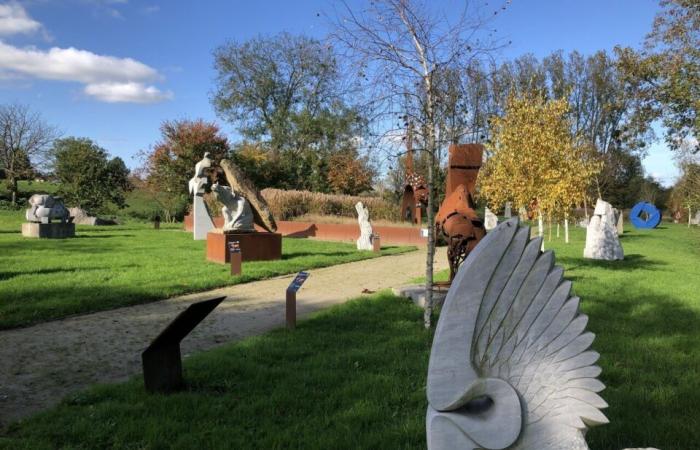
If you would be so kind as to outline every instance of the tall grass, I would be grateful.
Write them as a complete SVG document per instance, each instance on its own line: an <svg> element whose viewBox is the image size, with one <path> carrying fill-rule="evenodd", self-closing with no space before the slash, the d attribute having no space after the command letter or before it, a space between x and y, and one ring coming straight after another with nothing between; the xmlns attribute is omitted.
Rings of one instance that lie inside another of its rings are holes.
<svg viewBox="0 0 700 450"><path fill-rule="evenodd" d="M279 220L288 220L305 215L316 215L349 217L356 218L355 204L360 201L369 208L371 218L377 220L381 219L395 221L400 221L399 206L377 197L368 197L328 194L307 191L289 190L284 190L268 188L261 192L268 204L275 218Z"/></svg>

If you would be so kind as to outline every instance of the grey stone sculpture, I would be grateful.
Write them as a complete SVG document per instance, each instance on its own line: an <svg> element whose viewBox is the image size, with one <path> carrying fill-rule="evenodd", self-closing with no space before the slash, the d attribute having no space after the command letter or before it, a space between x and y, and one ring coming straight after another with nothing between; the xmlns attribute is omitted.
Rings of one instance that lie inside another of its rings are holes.
<svg viewBox="0 0 700 450"><path fill-rule="evenodd" d="M51 223L51 220L58 220L62 223L68 222L70 216L68 211L60 199L47 194L34 194L29 200L30 208L26 210L25 217L28 222L43 223Z"/></svg>
<svg viewBox="0 0 700 450"><path fill-rule="evenodd" d="M194 196L192 212L193 216L193 232L194 240L205 240L208 232L215 228L207 207L204 201L203 196L209 181L206 173L206 169L210 168L212 163L209 152L206 152L202 160L197 163L195 167L195 175L189 182L189 193Z"/></svg>
<svg viewBox="0 0 700 450"><path fill-rule="evenodd" d="M373 236L373 229L369 219L369 212L367 207L361 202L357 202L355 206L358 214L358 222L360 230L360 235L356 242L358 250L373 250L373 246L372 242Z"/></svg>
<svg viewBox="0 0 700 450"><path fill-rule="evenodd" d="M587 427L607 423L607 419L600 410L608 405L598 394L605 386L596 378L602 370L594 364L600 355L589 349L595 334L585 331L588 317L578 312L579 298L570 296L571 282L563 280L563 269L554 265L554 254L550 251L540 252L542 238L529 239L529 227L520 227L517 217L503 223L486 235L462 266L452 284L443 307L432 344L427 382L428 407L426 420L428 450L466 449L579 450L588 449L584 436Z"/></svg>
<svg viewBox="0 0 700 450"><path fill-rule="evenodd" d="M489 231L495 228L498 224L498 218L489 208L485 208L484 217L484 226L487 231Z"/></svg>
<svg viewBox="0 0 700 450"><path fill-rule="evenodd" d="M217 200L223 204L222 213L224 220L223 231L254 231L254 218L252 210L249 203L246 198L232 190L231 187L220 185L216 182L212 187L212 191Z"/></svg>
<svg viewBox="0 0 700 450"><path fill-rule="evenodd" d="M599 198L596 203L596 207L587 227L586 236L586 242L583 254L584 258L590 259L607 260L620 260L624 259L624 253L618 237L615 218L613 210L610 204Z"/></svg>

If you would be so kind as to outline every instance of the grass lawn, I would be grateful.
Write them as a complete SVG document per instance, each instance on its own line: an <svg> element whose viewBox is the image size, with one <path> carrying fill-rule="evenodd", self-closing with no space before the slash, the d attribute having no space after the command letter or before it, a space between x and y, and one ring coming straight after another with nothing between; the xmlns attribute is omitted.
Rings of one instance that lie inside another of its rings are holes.
<svg viewBox="0 0 700 450"><path fill-rule="evenodd" d="M0 439L0 448L305 448L424 448L425 380L432 335L423 329L421 311L405 300L383 293L326 310L299 324L295 332L280 330L193 356L185 360L185 376L189 383L188 389L172 396L145 395L140 377L123 384L99 386L65 399L59 406L11 426ZM650 446L666 450L699 448L700 425L700 230L665 224L655 230L628 230L622 240L627 258L622 263L582 260L583 230L572 230L572 244L557 241L545 245L556 250L558 263L566 267L566 277L574 281L574 292L582 298L582 310L590 316L589 329L598 335L593 347L601 353L602 381L608 386L602 395L611 407L604 411L612 423L592 429L586 437L592 449L615 449Z"/></svg>
<svg viewBox="0 0 700 450"><path fill-rule="evenodd" d="M76 239L52 240L23 238L20 233L23 211L0 211L0 330L77 314L153 301L180 294L199 291L315 268L375 257L373 252L358 252L353 244L328 242L303 239L283 239L283 260L244 263L242 276L230 277L230 266L207 262L205 256L206 241L193 241L191 233L181 232L181 224L163 225L161 231L154 230L150 224L132 223L121 226L97 227L77 226ZM408 251L414 247L386 247L381 254L385 255Z"/></svg>

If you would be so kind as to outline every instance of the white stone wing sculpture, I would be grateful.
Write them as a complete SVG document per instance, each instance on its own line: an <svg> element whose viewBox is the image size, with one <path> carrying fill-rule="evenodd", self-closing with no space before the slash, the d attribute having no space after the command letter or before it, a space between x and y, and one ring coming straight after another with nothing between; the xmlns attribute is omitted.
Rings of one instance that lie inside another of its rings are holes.
<svg viewBox="0 0 700 450"><path fill-rule="evenodd" d="M441 312L431 351L427 387L429 404L427 416L428 449L588 449L583 436L587 426L608 423L600 409L608 406L598 394L605 386L596 378L602 370L594 365L600 355L589 349L595 335L585 331L588 317L578 312L579 298L570 296L571 282L563 280L563 269L555 266L553 252L540 252L541 238L529 240L530 228L520 226L517 217L503 223L486 235L463 264L453 282Z"/></svg>

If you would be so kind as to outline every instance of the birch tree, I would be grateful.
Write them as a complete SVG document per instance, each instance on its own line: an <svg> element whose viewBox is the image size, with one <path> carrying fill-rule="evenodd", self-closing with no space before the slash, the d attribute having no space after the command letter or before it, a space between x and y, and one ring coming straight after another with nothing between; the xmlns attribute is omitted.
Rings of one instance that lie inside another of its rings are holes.
<svg viewBox="0 0 700 450"><path fill-rule="evenodd" d="M426 265L426 305L424 317L424 325L430 328L432 311L433 262L435 250L435 235L433 229L435 209L434 183L437 164L440 160L447 136L464 135L448 123L447 116L457 111L445 105L447 99L455 98L454 87L464 82L454 79L467 73L466 68L495 48L494 41L482 32L487 21L484 17L494 17L493 11L483 16L467 4L453 22L445 18L456 15L438 11L432 3L416 0L381 0L372 2L356 9L344 2L334 21L335 30L333 37L345 51L357 76L358 86L372 108L375 125L383 130L376 134L382 137L402 135L405 122L414 124L415 139L423 144L420 150L428 154L428 191L427 219L430 227ZM398 150L391 149L395 157ZM403 119L395 126L397 118Z"/></svg>

